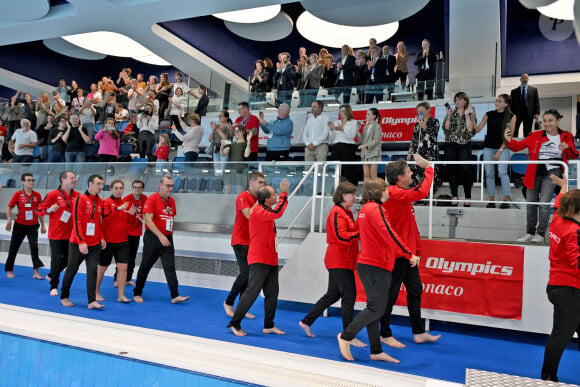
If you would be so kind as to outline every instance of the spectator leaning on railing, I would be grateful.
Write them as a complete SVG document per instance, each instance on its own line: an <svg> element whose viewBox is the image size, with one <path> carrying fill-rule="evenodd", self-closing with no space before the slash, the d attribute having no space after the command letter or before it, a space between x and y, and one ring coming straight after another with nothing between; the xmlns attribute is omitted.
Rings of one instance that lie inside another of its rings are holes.
<svg viewBox="0 0 580 387"><path fill-rule="evenodd" d="M528 242L543 243L547 229L550 215L550 205L538 205L537 202L551 202L555 187L549 175L562 176L562 167L558 164L531 164L527 166L523 182L526 188L527 216L526 235L519 239L518 242ZM543 130L534 132L521 141L512 140L512 130L506 129L504 134L507 145L510 150L517 152L528 148L530 161L541 160L550 160L567 162L568 160L578 158L579 154L575 147L572 134L559 128L559 122L562 117L556 109L549 109L543 115Z"/></svg>

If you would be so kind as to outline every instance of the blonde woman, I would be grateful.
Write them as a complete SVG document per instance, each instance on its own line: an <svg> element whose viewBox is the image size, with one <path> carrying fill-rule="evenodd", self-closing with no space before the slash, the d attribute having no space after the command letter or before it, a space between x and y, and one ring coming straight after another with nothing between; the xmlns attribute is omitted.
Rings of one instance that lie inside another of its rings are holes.
<svg viewBox="0 0 580 387"><path fill-rule="evenodd" d="M396 63L395 69L396 75L396 79L401 81L401 86L407 85L406 83L408 72L407 61L408 63L409 56L407 52L405 42L401 41L397 43Z"/></svg>
<svg viewBox="0 0 580 387"><path fill-rule="evenodd" d="M376 108L370 108L367 112L365 125L362 132L357 135L357 140L362 144L357 147L361 152L361 161L366 162L381 161L382 130L380 124L379 124L381 116ZM371 179L377 179L377 164L367 164L363 166L364 178L365 182Z"/></svg>

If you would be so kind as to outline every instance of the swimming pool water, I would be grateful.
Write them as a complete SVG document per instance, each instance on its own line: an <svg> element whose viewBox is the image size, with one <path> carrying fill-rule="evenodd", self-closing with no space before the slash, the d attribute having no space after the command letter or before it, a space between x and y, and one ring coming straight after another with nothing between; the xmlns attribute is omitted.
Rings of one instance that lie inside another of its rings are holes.
<svg viewBox="0 0 580 387"><path fill-rule="evenodd" d="M230 386L246 386L250 384L233 380L145 362L35 339L0 332L0 386L73 386L77 387L140 386L176 386L180 387L201 386L223 387Z"/></svg>

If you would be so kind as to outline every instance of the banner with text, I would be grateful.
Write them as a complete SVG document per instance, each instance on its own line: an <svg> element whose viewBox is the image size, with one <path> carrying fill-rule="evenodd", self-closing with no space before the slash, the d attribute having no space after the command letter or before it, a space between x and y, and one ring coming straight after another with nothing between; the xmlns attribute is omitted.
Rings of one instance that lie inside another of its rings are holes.
<svg viewBox="0 0 580 387"><path fill-rule="evenodd" d="M383 132L382 135L382 142L411 141L414 127L418 119L418 114L416 108L398 108L394 109L379 109L379 114L381 115L380 124ZM362 128L366 123L366 110L360 111L353 111L353 118L360 121ZM435 118L435 107L431 107L430 115Z"/></svg>
<svg viewBox="0 0 580 387"><path fill-rule="evenodd" d="M459 313L518 320L522 319L523 267L524 247L515 246L446 241L423 240L421 246L420 274L423 285L421 308ZM366 301L366 295L357 275L357 301ZM396 305L406 306L407 293L403 284Z"/></svg>

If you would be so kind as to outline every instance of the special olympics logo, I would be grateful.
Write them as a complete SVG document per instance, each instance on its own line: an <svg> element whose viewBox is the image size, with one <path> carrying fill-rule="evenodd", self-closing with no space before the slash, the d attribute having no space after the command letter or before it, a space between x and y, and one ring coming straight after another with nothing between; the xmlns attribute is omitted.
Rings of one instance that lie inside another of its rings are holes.
<svg viewBox="0 0 580 387"><path fill-rule="evenodd" d="M573 21L565 20L551 18L541 14L538 23L540 31L545 38L552 41L563 41L569 38L574 31Z"/></svg>

